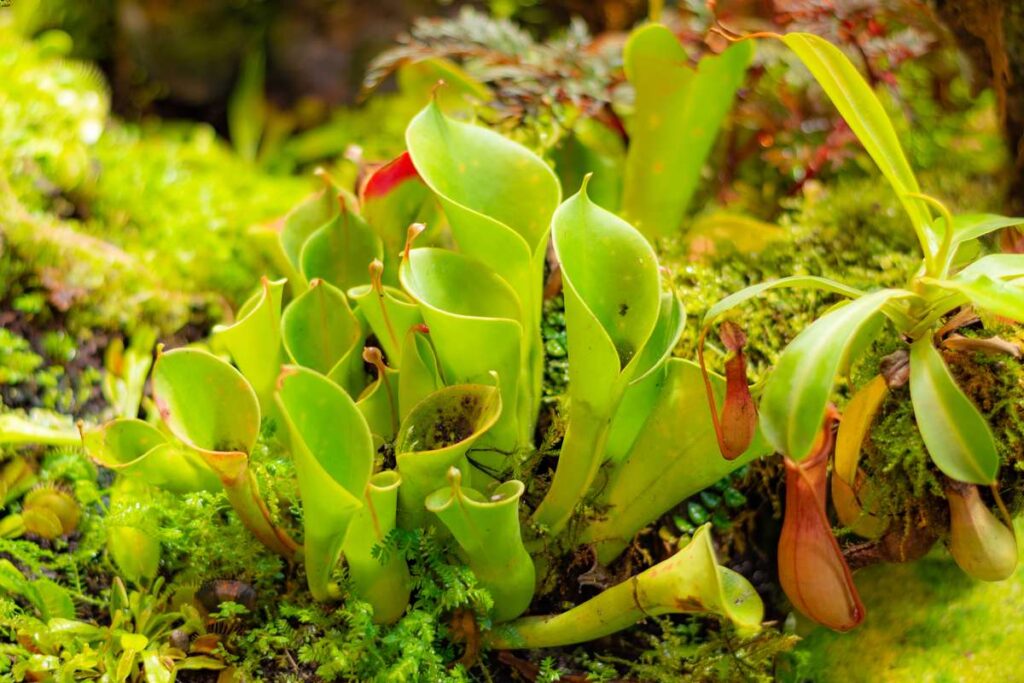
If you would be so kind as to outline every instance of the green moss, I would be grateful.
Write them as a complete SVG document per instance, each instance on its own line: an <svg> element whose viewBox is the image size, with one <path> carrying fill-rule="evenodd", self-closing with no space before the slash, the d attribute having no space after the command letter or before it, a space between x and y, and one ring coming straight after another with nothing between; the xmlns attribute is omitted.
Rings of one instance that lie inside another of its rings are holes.
<svg viewBox="0 0 1024 683"><path fill-rule="evenodd" d="M31 346L28 341L6 329L0 328L0 384L6 385L22 383L28 381L39 367L44 363L44 359L31 350Z"/></svg>
<svg viewBox="0 0 1024 683"><path fill-rule="evenodd" d="M207 126L163 124L141 126L118 125L109 127L93 151L99 171L95 185L80 197L89 208L90 217L81 226L82 231L115 243L156 274L163 287L184 292L217 291L236 303L243 301L255 281L268 269L262 253L254 247L247 231L256 224L284 215L312 186L308 179L267 174L236 156Z"/></svg>
<svg viewBox="0 0 1024 683"><path fill-rule="evenodd" d="M93 66L65 59L59 42L23 40L12 28L10 13L0 13L0 180L0 237L5 242L0 267L0 300L29 317L46 316L50 307L69 314L65 323L72 335L94 327L132 329L137 322L151 323L167 334L198 318L218 318L218 297L238 304L266 268L263 255L253 247L249 228L282 215L311 187L308 179L273 175L236 157L208 126L177 124L122 125L108 119L108 96L105 81Z"/></svg>
<svg viewBox="0 0 1024 683"><path fill-rule="evenodd" d="M7 408L43 408L77 416L83 415L99 392L100 374L97 368L71 364L78 352L74 340L62 331L54 331L38 336L35 349L32 342L4 328L0 333L0 397Z"/></svg>
<svg viewBox="0 0 1024 683"><path fill-rule="evenodd" d="M107 119L109 99L103 78L95 67L64 59L60 45L24 41L12 28L10 13L0 12L0 73L5 74L0 84L0 166L4 176L30 208L39 208L50 203L55 192L71 189L87 181L91 174L89 148L99 138ZM70 208L64 203L62 210Z"/></svg>
<svg viewBox="0 0 1024 683"><path fill-rule="evenodd" d="M685 619L681 623L660 619L661 633L648 636L651 648L641 654L638 660L629 667L630 674L642 681L717 681L722 683L749 682L768 683L775 680L773 672L776 657L794 646L796 637L785 635L770 627L750 638L742 638L729 631L708 631L700 619Z"/></svg>
<svg viewBox="0 0 1024 683"><path fill-rule="evenodd" d="M832 278L858 288L871 289L903 285L919 264L916 241L893 192L876 179L856 178L841 180L827 187L811 186L800 201L793 201L779 222L780 232L765 231L760 250L740 253L728 242L717 242L710 256L693 253L693 236L668 246L663 260L675 274L674 283L688 313L688 324L676 355L689 358L696 357L696 340L704 313L721 298L752 284L791 275L813 275ZM773 291L730 314L747 332L749 343L747 352L752 380L763 379L786 344L837 300L837 296L810 290ZM712 352L708 357L711 367L721 370L720 356ZM710 349L716 348L713 334L708 340Z"/></svg>

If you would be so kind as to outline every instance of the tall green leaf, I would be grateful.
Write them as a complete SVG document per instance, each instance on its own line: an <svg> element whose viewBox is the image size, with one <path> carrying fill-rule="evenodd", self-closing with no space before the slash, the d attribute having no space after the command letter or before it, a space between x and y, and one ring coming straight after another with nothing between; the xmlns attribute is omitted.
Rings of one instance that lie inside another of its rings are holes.
<svg viewBox="0 0 1024 683"><path fill-rule="evenodd" d="M499 421L486 437L486 443L505 453L528 444L532 435L534 415L529 387L529 366L524 360L524 328L519 300L506 281L480 261L460 253L434 248L411 249L401 267L400 278L403 286L418 303L434 344L441 372L448 383L493 383L492 372L497 372L504 407ZM507 463L496 451L489 454L489 465L502 470Z"/></svg>
<svg viewBox="0 0 1024 683"><path fill-rule="evenodd" d="M553 214L561 199L561 187L552 169L538 156L523 146L491 130L449 119L443 114L436 101L432 101L410 123L405 135L409 152L419 174L439 199L461 251L478 259L501 276L512 287L520 301L524 328L524 356L530 379L523 387L531 406L530 412L536 413L539 405L544 359L540 331L543 277L549 228ZM506 410L512 412L515 405L507 404Z"/></svg>
<svg viewBox="0 0 1024 683"><path fill-rule="evenodd" d="M291 302L283 314L281 324L285 349L293 362L329 376L354 397L363 389L356 376L361 372L362 362L361 356L363 335L360 323L349 307L345 295L335 287L323 281L314 279L308 290Z"/></svg>
<svg viewBox="0 0 1024 683"><path fill-rule="evenodd" d="M324 600L329 596L329 576L340 554L343 541L354 515L362 506L363 493L372 471L374 451L370 431L354 401L337 386L322 375L304 368L289 365L281 375L276 400L292 437L293 455L304 512L306 569L309 586L315 599Z"/></svg>
<svg viewBox="0 0 1024 683"><path fill-rule="evenodd" d="M932 225L930 213L919 201L905 195L920 192L918 182L904 154L894 127L880 101L868 84L846 56L836 47L820 37L806 33L789 33L780 38L800 59L810 71L896 192L916 231L929 258L937 250L939 241Z"/></svg>
<svg viewBox="0 0 1024 683"><path fill-rule="evenodd" d="M736 43L720 55L702 58L696 69L689 65L689 57L677 37L666 26L651 24L635 30L624 48L624 65L627 77L636 90L636 105L630 127L630 142L626 165L622 210L624 217L649 238L671 235L678 229L698 184L701 171L753 55L751 42Z"/></svg>
<svg viewBox="0 0 1024 683"><path fill-rule="evenodd" d="M250 162L256 160L266 124L265 71L266 61L263 49L254 49L244 58L239 77L228 103L228 126L232 143L239 156Z"/></svg>
<svg viewBox="0 0 1024 683"><path fill-rule="evenodd" d="M999 459L994 438L987 422L970 399L959 388L928 335L911 344L910 369L910 391L918 427L932 460L949 477L964 482L987 485L995 483L999 465Z"/></svg>
<svg viewBox="0 0 1024 683"><path fill-rule="evenodd" d="M360 216L343 205L337 215L313 233L302 247L300 257L302 275L308 280L320 278L343 290L370 282L368 267L372 261L382 259L383 250L380 238Z"/></svg>
<svg viewBox="0 0 1024 683"><path fill-rule="evenodd" d="M650 359L643 352L655 329L662 306L657 258L647 239L632 226L589 200L585 182L579 193L568 199L557 210L553 222L554 246L562 267L569 349L569 385L570 407L567 429L555 475L547 495L535 512L535 520L557 533L567 523L577 503L585 496L604 457L611 421L627 387L644 362L655 365L662 359L664 348L655 348L675 333L672 323L678 320L669 303L665 317L667 330L656 342Z"/></svg>

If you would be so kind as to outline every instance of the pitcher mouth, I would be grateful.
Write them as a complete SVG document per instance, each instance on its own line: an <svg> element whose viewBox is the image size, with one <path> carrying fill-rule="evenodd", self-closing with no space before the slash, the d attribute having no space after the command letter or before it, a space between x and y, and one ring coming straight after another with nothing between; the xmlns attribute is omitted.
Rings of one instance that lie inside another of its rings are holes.
<svg viewBox="0 0 1024 683"><path fill-rule="evenodd" d="M470 441L485 431L493 421L491 407L495 398L491 393L497 391L490 387L482 387L477 391L465 391L451 401L436 396L429 397L414 410L418 415L400 437L400 442L397 446L398 452L413 453L429 452L447 449Z"/></svg>

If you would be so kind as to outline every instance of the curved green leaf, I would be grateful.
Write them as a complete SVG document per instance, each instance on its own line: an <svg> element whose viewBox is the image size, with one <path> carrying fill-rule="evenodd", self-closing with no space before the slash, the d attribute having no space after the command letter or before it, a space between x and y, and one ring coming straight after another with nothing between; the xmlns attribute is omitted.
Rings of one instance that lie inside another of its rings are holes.
<svg viewBox="0 0 1024 683"><path fill-rule="evenodd" d="M990 427L975 405L963 392L956 383L928 335L911 344L910 367L910 391L918 427L930 455L938 468L951 478L963 482L988 485L995 483L999 465L999 457Z"/></svg>
<svg viewBox="0 0 1024 683"><path fill-rule="evenodd" d="M643 429L648 417L655 409L667 378L667 366L662 366L629 384L623 395L622 399L614 414L609 430L605 451L605 459L612 463L622 462Z"/></svg>
<svg viewBox="0 0 1024 683"><path fill-rule="evenodd" d="M670 358L685 328L686 320L686 313L680 301L674 292L661 292L659 310L656 324L637 361L636 373L631 383L639 382L647 375L663 366L666 361Z"/></svg>
<svg viewBox="0 0 1024 683"><path fill-rule="evenodd" d="M281 322L281 304L285 280L272 281L264 277L261 281L261 290L244 304L235 323L229 326L216 326L213 331L216 341L223 344L236 364L252 385L264 408L268 408L275 381L280 368Z"/></svg>
<svg viewBox="0 0 1024 683"><path fill-rule="evenodd" d="M622 210L623 216L649 238L674 234L680 227L686 210L696 190L702 169L753 55L753 45L748 41L734 44L720 55L703 57L695 69L689 65L689 56L677 37L667 28L659 24L649 24L634 31L625 46L623 55L625 71L636 92L635 110L629 126L630 140L626 164Z"/></svg>
<svg viewBox="0 0 1024 683"><path fill-rule="evenodd" d="M728 311L766 291L779 288L806 289L815 289L827 291L851 298L856 298L864 295L863 291L853 288L827 278L812 276L791 276L765 282L749 286L722 299L708 309L703 319L702 326L707 327L716 319Z"/></svg>
<svg viewBox="0 0 1024 683"><path fill-rule="evenodd" d="M363 389L355 376L362 366L361 354L363 334L359 321L350 309L345 295L329 283L314 278L310 283L309 289L290 303L282 317L282 325L284 346L292 362L330 376L351 394L357 395Z"/></svg>
<svg viewBox="0 0 1024 683"><path fill-rule="evenodd" d="M501 418L487 438L487 443L506 453L531 442L534 417L529 382L530 368L526 360L520 302L507 283L480 261L459 253L438 249L412 249L400 268L401 284L419 304L424 319L428 325L442 373L448 383L491 383L493 371L498 374L504 409ZM503 469L502 458L492 458L487 465Z"/></svg>
<svg viewBox="0 0 1024 683"><path fill-rule="evenodd" d="M442 200L460 247L504 275L513 267L511 261L529 261L546 238L552 215L559 203L561 192L556 176L543 160L525 147L488 129L452 120L445 116L433 101L411 121L406 133L408 148L416 169L427 184ZM505 277L519 291L518 277Z"/></svg>
<svg viewBox="0 0 1024 683"><path fill-rule="evenodd" d="M584 184L580 191L560 206L553 220L554 247L561 264L566 304L566 323L569 330L570 392L583 397L589 389L605 390L644 348L653 333L661 307L660 280L656 255L643 236L629 224L590 201Z"/></svg>
<svg viewBox="0 0 1024 683"><path fill-rule="evenodd" d="M321 179L327 187L308 196L286 215L279 236L280 251L284 258L278 257L277 261L283 261L282 266L286 268L286 275L293 288L293 293L303 290L308 284L301 271L301 249L311 235L335 217L342 202L354 210L355 202L343 192L339 198L340 188L335 187L329 176L323 172Z"/></svg>
<svg viewBox="0 0 1024 683"><path fill-rule="evenodd" d="M381 240L358 214L343 206L336 216L313 233L302 247L300 258L302 275L308 280L318 278L326 281L343 291L369 281L368 267L372 261L382 259L383 255Z"/></svg>
<svg viewBox="0 0 1024 683"><path fill-rule="evenodd" d="M427 332L414 326L408 330L404 339L402 356L404 363L398 378L398 400L400 421L404 420L413 407L429 395L443 386L437 359Z"/></svg>
<svg viewBox="0 0 1024 683"><path fill-rule="evenodd" d="M575 507L586 494L604 457L610 422L629 382L633 379L643 357L642 352L654 332L661 307L660 278L656 256L646 239L626 222L588 200L585 184L581 191L569 199L557 210L553 222L554 247L561 264L568 336L570 413L553 483L533 519L556 533L567 523Z"/></svg>
<svg viewBox="0 0 1024 683"><path fill-rule="evenodd" d="M923 277L923 281L945 289L961 293L979 308L1019 321L1024 321L1024 277L1020 280L1009 280L995 279L983 273L966 278L958 276L950 280L936 280Z"/></svg>
<svg viewBox="0 0 1024 683"><path fill-rule="evenodd" d="M553 213L561 201L561 188L553 171L540 157L521 145L485 128L455 121L444 116L434 100L410 121L405 140L416 168L425 182L439 198L460 251L478 259L505 279L519 298L522 313L524 368L530 378L521 388L530 407L528 413L535 414L539 406L544 357L540 332L543 278L548 234ZM506 403L508 413L512 414L514 404Z"/></svg>
<svg viewBox="0 0 1024 683"><path fill-rule="evenodd" d="M367 423L374 438L376 444L390 442L394 439L399 423L399 413L396 395L400 373L396 370L383 365L384 371L383 375L378 372L377 376L356 398L356 404Z"/></svg>
<svg viewBox="0 0 1024 683"><path fill-rule="evenodd" d="M760 425L768 442L779 452L798 462L809 455L818 436L838 372L861 328L890 300L910 294L900 290L881 290L863 296L821 317L799 334L783 351L765 385L760 404Z"/></svg>
<svg viewBox="0 0 1024 683"><path fill-rule="evenodd" d="M654 406L665 379L664 369L685 327L686 315L681 303L673 292L662 292L661 303L657 324L637 363L636 377L631 380L613 417L607 442L606 455L609 460L618 461L625 457Z"/></svg>
<svg viewBox="0 0 1024 683"><path fill-rule="evenodd" d="M1018 217L1009 217L993 214L961 214L953 216L953 231L952 242L954 246L978 238L995 231L1006 228L1024 225L1024 218ZM945 222L942 218L938 220L943 221L937 225L944 228Z"/></svg>
<svg viewBox="0 0 1024 683"><path fill-rule="evenodd" d="M75 447L79 445L81 437L71 419L50 411L35 409L27 415L20 412L9 412L0 414L0 444L32 444Z"/></svg>
<svg viewBox="0 0 1024 683"><path fill-rule="evenodd" d="M991 254L983 257L972 263L959 272L954 278L958 280L967 280L977 276L983 275L993 279L1003 280L1024 277L1024 254Z"/></svg>
<svg viewBox="0 0 1024 683"><path fill-rule="evenodd" d="M292 437L293 454L303 507L307 580L315 599L324 601L329 595L329 576L340 555L342 544L353 516L362 505L362 497L373 468L374 449L369 429L352 399L335 384L322 375L305 368L290 366L284 370L278 383L276 399Z"/></svg>
<svg viewBox="0 0 1024 683"><path fill-rule="evenodd" d="M932 225L931 216L925 205L906 194L921 193L916 177L905 156L893 125L878 98L861 75L845 55L828 41L809 33L792 33L781 36L781 40L796 54L810 71L896 192L915 229L929 258L937 251L939 240Z"/></svg>
<svg viewBox="0 0 1024 683"><path fill-rule="evenodd" d="M698 529L689 543L671 557L563 613L546 616L527 616L509 623L507 627L489 632L487 644L498 649L531 649L569 645L596 639L629 627L645 618L672 613L708 613L718 615L732 622L742 634L756 633L760 628L764 613L763 604L755 589L740 574L717 564L709 524Z"/></svg>
<svg viewBox="0 0 1024 683"><path fill-rule="evenodd" d="M399 490L399 525L408 530L423 525L428 521L424 502L428 495L444 486L449 468L456 467L467 474L471 472L466 455L484 434L495 425L503 409L501 393L496 387L476 384L462 384L443 388L427 397L413 408L402 424L395 445L397 465L403 482Z"/></svg>

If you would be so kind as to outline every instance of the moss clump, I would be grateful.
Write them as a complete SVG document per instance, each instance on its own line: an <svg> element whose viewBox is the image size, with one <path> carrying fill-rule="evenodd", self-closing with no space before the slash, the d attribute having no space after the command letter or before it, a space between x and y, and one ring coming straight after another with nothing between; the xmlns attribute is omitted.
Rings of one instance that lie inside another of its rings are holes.
<svg viewBox="0 0 1024 683"><path fill-rule="evenodd" d="M64 322L71 333L97 328L130 330L139 322L153 325L165 333L174 332L197 317L218 317L217 296L240 302L266 266L247 232L252 225L280 216L308 191L308 180L270 174L234 156L207 126L165 124L136 127L119 124L108 118L109 98L104 80L95 67L63 58L69 46L51 37L28 42L12 28L10 13L0 13L0 180L0 240L0 301L25 314L43 314L47 305L69 314Z"/></svg>
<svg viewBox="0 0 1024 683"><path fill-rule="evenodd" d="M703 315L715 302L749 285L790 275L815 275L835 279L858 288L873 289L904 284L920 262L915 239L891 190L874 179L846 179L826 188L818 187L808 192L781 217L778 232L765 230L759 251L740 253L727 242L717 242L711 255L694 253L694 236L669 246L665 261L675 273L674 283L690 317L677 356L695 358L697 337ZM772 291L730 314L746 330L749 341L747 352L753 381L764 378L787 343L838 299L835 295L808 290ZM712 367L720 370L720 356L711 352L708 357Z"/></svg>
<svg viewBox="0 0 1024 683"><path fill-rule="evenodd" d="M891 391L881 406L863 446L861 464L878 492L876 496L882 515L894 521L893 532L902 544L917 539L922 552L936 539L946 535L948 522L948 512L942 481L943 476L933 463L917 428L908 386L904 385ZM991 426L1001 460L1000 489L1010 509L1016 514L1024 508L1024 363L1008 354L943 350L944 359L958 383L979 408ZM907 345L890 334L875 342L855 371L853 386L862 386L878 373L881 359ZM985 337L1000 333L1012 340L1014 329L999 326L983 329L978 324L958 331L968 336ZM886 560L904 559L887 553Z"/></svg>
<svg viewBox="0 0 1024 683"><path fill-rule="evenodd" d="M0 329L0 385L9 385L18 384L29 380L37 369L44 363L44 359L33 351L28 341L6 329Z"/></svg>
<svg viewBox="0 0 1024 683"><path fill-rule="evenodd" d="M255 248L247 232L255 224L284 215L310 188L309 181L296 177L269 175L234 155L208 126L163 124L141 126L111 125L92 151L99 171L95 185L75 198L84 204L88 217L80 226L83 232L114 242L160 276L160 283L167 288L187 292L216 291L237 303L244 300L256 278L267 269L263 254Z"/></svg>
<svg viewBox="0 0 1024 683"><path fill-rule="evenodd" d="M979 407L992 427L996 437L997 446L1003 466L1001 473L1001 491L1010 493L1011 499L1006 502L1015 513L1024 510L1024 360L1007 355L976 352L947 351L943 355L958 382ZM1024 329L998 328L986 330L984 336L995 333L1024 346ZM977 330L967 332L977 335Z"/></svg>
<svg viewBox="0 0 1024 683"><path fill-rule="evenodd" d="M7 409L24 409L43 408L77 416L81 415L95 405L100 393L99 385L101 376L99 370L94 364L97 359L88 355L95 352L95 345L84 345L81 358L72 337L61 331L53 331L38 335L33 343L11 330L0 328L0 398Z"/></svg>

